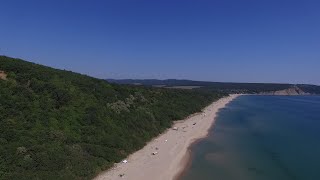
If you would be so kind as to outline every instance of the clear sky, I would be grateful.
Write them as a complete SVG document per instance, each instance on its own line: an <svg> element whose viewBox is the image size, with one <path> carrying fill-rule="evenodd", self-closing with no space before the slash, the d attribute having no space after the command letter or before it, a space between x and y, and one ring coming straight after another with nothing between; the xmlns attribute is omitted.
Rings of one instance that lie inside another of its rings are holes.
<svg viewBox="0 0 320 180"><path fill-rule="evenodd" d="M8 56L21 58L34 62L58 68L70 70L101 78L155 78L162 79L171 78L216 81L241 82L276 82L320 84L320 0L178 0L49 0L0 0L0 53Z"/></svg>

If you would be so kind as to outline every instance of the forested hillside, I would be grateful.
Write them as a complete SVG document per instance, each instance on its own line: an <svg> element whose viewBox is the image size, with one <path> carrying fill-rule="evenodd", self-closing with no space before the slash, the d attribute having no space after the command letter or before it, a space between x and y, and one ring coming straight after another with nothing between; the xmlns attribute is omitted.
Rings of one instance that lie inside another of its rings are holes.
<svg viewBox="0 0 320 180"><path fill-rule="evenodd" d="M178 90L155 88L147 88L134 86L110 84L105 81L79 74L55 69L8 57L0 56L0 70L5 78L0 78L0 179L47 179L90 179L99 172L108 168L131 153L143 147L147 142L170 126L173 120L181 119L200 110L211 102L221 97L222 93L209 93L190 90Z"/></svg>
<svg viewBox="0 0 320 180"><path fill-rule="evenodd" d="M148 79L144 80L124 79L117 80L113 79L108 79L106 80L113 83L122 84L129 84L149 86L160 86L166 88L177 87L181 88L184 86L189 87L187 86L192 86L197 87L201 90L210 90L223 92L230 93L246 93L253 94L277 91L287 89L294 87L298 87L307 93L314 94L320 94L320 86L304 84L292 84L270 83L242 83L220 82L210 82L202 81L182 80L172 79L164 80Z"/></svg>

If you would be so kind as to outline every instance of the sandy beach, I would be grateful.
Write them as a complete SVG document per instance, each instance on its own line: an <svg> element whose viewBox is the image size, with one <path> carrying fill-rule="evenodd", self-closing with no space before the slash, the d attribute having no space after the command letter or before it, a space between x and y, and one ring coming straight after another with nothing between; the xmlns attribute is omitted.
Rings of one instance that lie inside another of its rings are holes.
<svg viewBox="0 0 320 180"><path fill-rule="evenodd" d="M95 180L170 180L174 179L184 168L188 160L188 148L195 140L205 137L208 133L208 131L214 122L217 112L232 100L240 95L231 95L215 102L205 108L201 113L197 113L183 120L177 121L174 124L172 128L155 138L142 149L134 153L127 158L127 163L122 162L117 164L111 169L102 173L95 178Z"/></svg>

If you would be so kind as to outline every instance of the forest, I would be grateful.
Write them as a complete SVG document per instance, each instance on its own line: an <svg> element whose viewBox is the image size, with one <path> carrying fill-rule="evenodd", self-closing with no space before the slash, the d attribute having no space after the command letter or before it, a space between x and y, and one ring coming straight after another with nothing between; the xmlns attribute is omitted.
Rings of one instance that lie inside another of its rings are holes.
<svg viewBox="0 0 320 180"><path fill-rule="evenodd" d="M120 161L133 152L143 147L146 143L172 125L172 121L182 119L191 114L199 111L212 102L226 95L226 93L211 91L183 90L112 84L105 81L69 71L55 69L36 64L19 59L4 56L0 56L0 71L3 71L0 81L0 179L45 179L49 180L64 179L91 179L100 172L109 168L115 163Z"/></svg>
<svg viewBox="0 0 320 180"><path fill-rule="evenodd" d="M140 84L148 87L157 86L161 86L167 88L178 86L197 86L200 88L197 90L211 91L215 91L232 94L233 93L257 94L264 92L268 92L281 90L286 89L293 87L298 87L307 93L312 94L320 94L320 86L307 84L299 84L277 83L244 83L222 82L214 82L198 81L186 80L170 79L166 80L148 79L143 80L137 79L123 79L119 80L111 79L107 79L108 83L109 82L120 84Z"/></svg>

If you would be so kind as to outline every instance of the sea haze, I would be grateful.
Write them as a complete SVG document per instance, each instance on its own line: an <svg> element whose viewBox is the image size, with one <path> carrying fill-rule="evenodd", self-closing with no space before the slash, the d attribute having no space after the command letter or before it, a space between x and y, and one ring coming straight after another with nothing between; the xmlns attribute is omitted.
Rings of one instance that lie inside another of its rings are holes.
<svg viewBox="0 0 320 180"><path fill-rule="evenodd" d="M313 180L320 179L320 110L320 96L241 96L220 111L215 124L211 129L208 137L197 142L191 148L191 163L182 176L180 180L213 180L211 179L226 180L240 179L249 180Z"/></svg>

